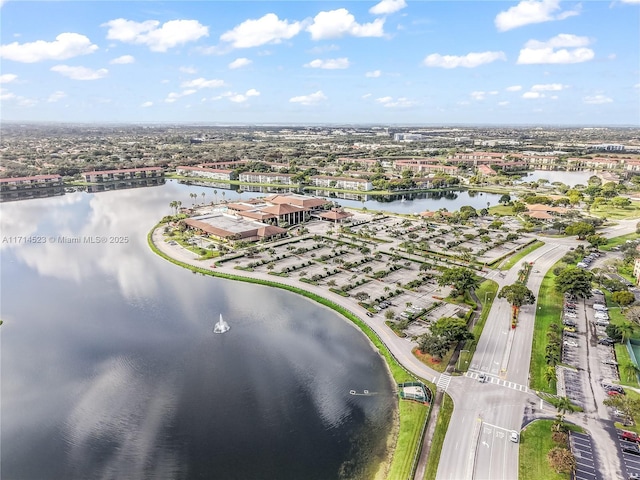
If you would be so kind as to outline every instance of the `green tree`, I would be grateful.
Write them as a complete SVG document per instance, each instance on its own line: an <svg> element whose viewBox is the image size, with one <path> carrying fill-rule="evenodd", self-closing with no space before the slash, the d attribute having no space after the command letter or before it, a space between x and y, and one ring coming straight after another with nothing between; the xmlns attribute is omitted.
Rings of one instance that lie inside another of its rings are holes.
<svg viewBox="0 0 640 480"><path fill-rule="evenodd" d="M636 417L640 416L640 400L636 397L632 397L629 395L615 395L604 400L603 403L606 406L615 408L622 412L625 424L631 423Z"/></svg>
<svg viewBox="0 0 640 480"><path fill-rule="evenodd" d="M564 269L555 279L555 289L562 293L568 293L581 298L590 298L592 288L591 283L594 277L592 273L586 270L573 266L571 266Z"/></svg>
<svg viewBox="0 0 640 480"><path fill-rule="evenodd" d="M621 372L625 375L626 379L628 382L637 377L640 372L640 368L637 367L634 363L630 362L626 362L621 366L619 367Z"/></svg>
<svg viewBox="0 0 640 480"><path fill-rule="evenodd" d="M498 294L498 298L506 299L512 306L521 307L522 305L533 304L536 300L535 296L531 290L521 283L515 283L515 284L504 286Z"/></svg>
<svg viewBox="0 0 640 480"><path fill-rule="evenodd" d="M614 291L611 297L613 301L621 306L626 306L632 304L635 300L635 296L632 292L626 291Z"/></svg>
<svg viewBox="0 0 640 480"><path fill-rule="evenodd" d="M463 319L448 317L442 317L431 325L431 334L442 337L446 339L451 343L462 341L473 338L473 334L469 331L466 323Z"/></svg>
<svg viewBox="0 0 640 480"><path fill-rule="evenodd" d="M586 238L587 242L592 246L597 248L598 247L602 245L606 245L608 243L608 239L598 234L587 235Z"/></svg>
<svg viewBox="0 0 640 480"><path fill-rule="evenodd" d="M551 387L552 382L554 382L557 380L557 376L555 368L555 366L549 365L548 365L545 370L544 375L545 380L548 382L548 386Z"/></svg>
<svg viewBox="0 0 640 480"><path fill-rule="evenodd" d="M585 222L575 222L565 228L565 235L577 235L578 239L583 240L589 235L593 235L595 232L595 228L592 224Z"/></svg>
<svg viewBox="0 0 640 480"><path fill-rule="evenodd" d="M611 324L610 324L605 328L605 332L609 338L610 338L615 342L617 343L622 342L623 337L622 333L617 325Z"/></svg>
<svg viewBox="0 0 640 480"><path fill-rule="evenodd" d="M617 208L623 208L627 207L631 205L631 200L625 197L615 197L610 200L611 205Z"/></svg>
<svg viewBox="0 0 640 480"><path fill-rule="evenodd" d="M445 268L442 273L442 274L438 279L438 284L441 286L452 285L455 291L451 294L455 296L464 294L464 292L477 288L480 282L478 278L473 271L465 267L455 267L451 268Z"/></svg>
<svg viewBox="0 0 640 480"><path fill-rule="evenodd" d="M392 320L395 316L395 315L394 311L390 310L386 310L385 314L385 318L388 320Z"/></svg>
<svg viewBox="0 0 640 480"><path fill-rule="evenodd" d="M526 207L525 203L524 203L520 201L516 201L514 202L513 203L512 210L514 214L521 213L527 211L527 207Z"/></svg>
<svg viewBox="0 0 640 480"><path fill-rule="evenodd" d="M368 300L367 299L371 296L366 292L361 291L361 292L356 293L354 296L357 300L362 301Z"/></svg>
<svg viewBox="0 0 640 480"><path fill-rule="evenodd" d="M634 332L634 328L632 324L628 323L624 323L619 325L618 326L618 330L620 333L621 337L621 341L624 342L630 338L633 334Z"/></svg>
<svg viewBox="0 0 640 480"><path fill-rule="evenodd" d="M564 416L566 413L575 411L575 407L571 401L568 397L564 396L565 397L560 397L556 399L554 405L558 414L558 418L560 423L562 423L564 419Z"/></svg>
<svg viewBox="0 0 640 480"><path fill-rule="evenodd" d="M510 203L511 201L511 196L508 194L504 194L500 197L499 202L501 204L506 205Z"/></svg>
<svg viewBox="0 0 640 480"><path fill-rule="evenodd" d="M419 348L422 352L426 352L436 359L440 360L448 351L450 347L450 343L445 338L431 334L426 334L420 337L419 344Z"/></svg>

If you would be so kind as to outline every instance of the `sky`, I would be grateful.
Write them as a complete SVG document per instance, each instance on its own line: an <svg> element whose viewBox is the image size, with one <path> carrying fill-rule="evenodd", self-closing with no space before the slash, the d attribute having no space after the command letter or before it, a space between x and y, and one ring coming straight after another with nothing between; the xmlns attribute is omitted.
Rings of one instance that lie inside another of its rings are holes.
<svg viewBox="0 0 640 480"><path fill-rule="evenodd" d="M248 124L561 125L640 125L640 0L591 1L525 0L519 2L383 0L377 1L198 1L194 2L42 1L0 0L0 117L1 121Z"/></svg>

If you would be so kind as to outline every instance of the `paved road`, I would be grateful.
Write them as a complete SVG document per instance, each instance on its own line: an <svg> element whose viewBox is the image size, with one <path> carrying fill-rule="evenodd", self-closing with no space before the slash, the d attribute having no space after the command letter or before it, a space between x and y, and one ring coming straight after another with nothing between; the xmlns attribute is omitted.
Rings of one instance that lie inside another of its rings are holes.
<svg viewBox="0 0 640 480"><path fill-rule="evenodd" d="M504 302L495 301L473 360L480 368L488 365L490 373L497 360L509 383L505 384L493 383L480 383L472 377L454 377L443 383L454 402L454 412L444 443L437 475L437 479L516 479L518 474L518 449L507 443L497 434L502 431L520 430L525 408L535 413L539 399L531 393L512 388L507 385L527 385L535 308L528 309L523 312L520 324L511 338L511 351L505 357L510 335L503 333L510 320L510 308L504 309ZM379 315L372 318L354 312L377 333L401 364L418 376L436 382L441 375L415 359L411 351L415 344L392 333ZM540 270L539 274L533 273L528 287L537 295L540 279L570 245L577 245L574 239L545 239L546 245L529 254L523 261L536 261L535 270ZM198 261L193 254L177 246L171 246L163 241L161 231L157 230L153 237L156 246L168 255L195 266L210 269L212 261ZM635 232L637 220L627 220L603 232L607 238ZM239 276L258 277L273 281L273 277L265 273L238 271L229 266L215 270ZM489 275L502 286L513 282L520 267L516 265L502 278L492 271ZM352 311L354 305L336 294L331 300ZM301 287L296 278L275 278L280 283ZM304 288L327 297L325 289L306 284ZM489 442L483 429L482 425L489 425L494 438ZM577 423L590 427L590 419L577 418ZM482 441L488 442L489 447L483 446ZM598 449L598 438L593 438ZM480 445L488 451L478 450Z"/></svg>

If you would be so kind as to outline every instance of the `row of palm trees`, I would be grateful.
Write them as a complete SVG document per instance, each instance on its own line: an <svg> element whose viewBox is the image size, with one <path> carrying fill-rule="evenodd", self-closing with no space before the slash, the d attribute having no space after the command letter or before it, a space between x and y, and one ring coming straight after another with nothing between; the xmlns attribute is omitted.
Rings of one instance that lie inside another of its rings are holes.
<svg viewBox="0 0 640 480"><path fill-rule="evenodd" d="M177 214L182 205L182 201L172 201L169 205L171 209L173 209L176 215ZM189 195L192 200L192 204L194 207L198 197L198 194L194 193L190 193ZM218 191L213 189L214 198L214 202L217 203L218 201ZM205 191L200 194L202 197L202 204L205 204L206 195ZM241 195L244 193L241 189L236 192L238 195L241 201ZM222 195L222 201L225 201L226 194L223 190Z"/></svg>

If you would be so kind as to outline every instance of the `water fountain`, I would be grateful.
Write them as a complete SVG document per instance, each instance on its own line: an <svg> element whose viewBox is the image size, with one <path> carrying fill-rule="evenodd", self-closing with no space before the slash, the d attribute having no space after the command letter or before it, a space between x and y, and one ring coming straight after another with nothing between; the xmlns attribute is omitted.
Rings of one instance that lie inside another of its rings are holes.
<svg viewBox="0 0 640 480"><path fill-rule="evenodd" d="M220 317L219 320L214 326L213 332L216 333L221 334L226 332L230 330L230 327L227 322L224 321L222 316L220 313Z"/></svg>

